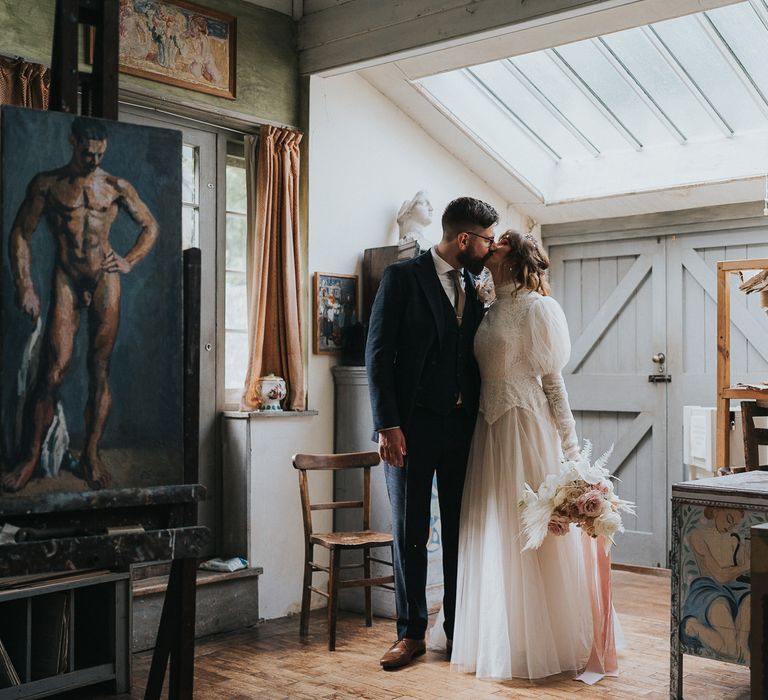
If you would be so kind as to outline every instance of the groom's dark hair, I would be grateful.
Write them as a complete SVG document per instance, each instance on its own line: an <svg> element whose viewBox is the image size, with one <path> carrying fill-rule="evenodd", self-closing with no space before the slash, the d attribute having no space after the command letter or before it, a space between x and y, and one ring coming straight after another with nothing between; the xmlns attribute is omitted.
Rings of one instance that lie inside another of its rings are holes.
<svg viewBox="0 0 768 700"><path fill-rule="evenodd" d="M478 227L484 230L498 223L499 217L497 211L490 205L480 200L470 197L461 197L449 202L442 216L442 226L444 237L448 240L452 240L460 233Z"/></svg>

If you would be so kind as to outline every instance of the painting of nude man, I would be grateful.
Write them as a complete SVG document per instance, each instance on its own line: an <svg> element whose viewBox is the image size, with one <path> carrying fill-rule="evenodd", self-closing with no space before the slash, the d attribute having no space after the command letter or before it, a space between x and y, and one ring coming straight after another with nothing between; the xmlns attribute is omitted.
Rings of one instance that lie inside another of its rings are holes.
<svg viewBox="0 0 768 700"><path fill-rule="evenodd" d="M180 483L183 469L181 230L181 141L180 132L4 106L0 126L2 157L2 235L0 289L0 498L22 492L25 497L55 491L87 490Z"/></svg>

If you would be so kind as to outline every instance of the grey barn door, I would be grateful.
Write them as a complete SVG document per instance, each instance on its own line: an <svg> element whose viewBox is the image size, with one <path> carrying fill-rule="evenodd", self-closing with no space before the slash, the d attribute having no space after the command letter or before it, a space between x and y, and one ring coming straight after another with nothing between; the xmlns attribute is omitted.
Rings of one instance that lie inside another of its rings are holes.
<svg viewBox="0 0 768 700"><path fill-rule="evenodd" d="M682 430L679 426L684 405L714 406L716 387L716 266L718 261L768 257L768 225L732 229L727 223L717 230L670 236L667 240L668 262L668 314L677 321L669 327L668 341L670 365L675 368L674 380L669 389L669 407L671 422L677 428L669 433L669 479L672 484L686 477L682 465ZM732 382L768 380L768 319L758 303L757 295L746 296L738 290L738 280L734 277L731 292L731 339L730 354Z"/></svg>
<svg viewBox="0 0 768 700"><path fill-rule="evenodd" d="M637 517L625 516L626 533L621 536L613 553L614 561L653 566L667 566L667 396L669 384L649 382L649 375L658 373L659 365L652 362L653 355L666 354L666 256L664 239L654 238L551 246L553 295L563 306L569 325L572 343L571 359L564 373L579 436L592 442L597 456L614 444L614 453L609 465L618 480L618 494L637 503Z"/></svg>

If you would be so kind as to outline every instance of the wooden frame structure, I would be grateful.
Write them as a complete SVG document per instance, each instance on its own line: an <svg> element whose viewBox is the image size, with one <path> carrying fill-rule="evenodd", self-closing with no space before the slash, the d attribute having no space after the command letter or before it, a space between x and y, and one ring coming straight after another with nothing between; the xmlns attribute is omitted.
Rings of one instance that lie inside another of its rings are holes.
<svg viewBox="0 0 768 700"><path fill-rule="evenodd" d="M182 484L130 489L118 489L52 495L30 500L0 498L0 519L9 518L15 526L40 532L33 540L0 545L0 577L100 568L125 571L135 563L171 560L171 569L144 699L159 700L168 671L168 695L171 700L192 699L194 683L194 656L197 559L205 555L212 534L207 527L198 525L198 502L205 497L205 489L199 483L200 339L201 250L194 247L183 252L183 339L184 471ZM51 76L51 110L78 113L99 117L116 119L118 111L118 0L56 0ZM127 674L105 668L106 678L92 678L88 669L57 677L42 690L43 694L87 685L114 677L116 690L123 690L128 678ZM93 73L87 74L77 70L80 24L95 28ZM0 694L4 698L40 697L39 688L18 686ZM109 528L131 527L128 532L110 532ZM121 653L129 654L127 641Z"/></svg>
<svg viewBox="0 0 768 700"><path fill-rule="evenodd" d="M159 700L170 660L169 699L180 700L192 697L194 681L194 639L197 559L206 555L211 533L208 528L197 524L197 505L205 496L205 488L198 484L199 402L199 317L200 249L188 249L184 255L184 483L176 485L62 494L35 499L0 499L0 520L39 531L39 538L29 541L0 545L0 577L100 568L126 571L131 564L171 560L171 570L145 695L145 700ZM82 678L71 673L70 686L60 685L58 679L50 687L60 690L88 685L93 682L85 671ZM138 531L123 534L110 534L106 528L141 525ZM0 691L0 697L27 698L25 688L19 687L6 692Z"/></svg>
<svg viewBox="0 0 768 700"><path fill-rule="evenodd" d="M80 103L80 113L102 118L118 120L118 90L119 4L114 0L57 0L56 6L51 69L50 110L76 114ZM80 28L81 24L89 27L93 37L93 68L91 73L78 70Z"/></svg>
<svg viewBox="0 0 768 700"><path fill-rule="evenodd" d="M745 270L768 270L768 258L747 260L723 261L717 263L717 350L716 437L716 469L730 467L730 446L729 442L730 422L730 401L750 399L757 400L768 400L768 387L764 390L731 386L730 367L730 276Z"/></svg>

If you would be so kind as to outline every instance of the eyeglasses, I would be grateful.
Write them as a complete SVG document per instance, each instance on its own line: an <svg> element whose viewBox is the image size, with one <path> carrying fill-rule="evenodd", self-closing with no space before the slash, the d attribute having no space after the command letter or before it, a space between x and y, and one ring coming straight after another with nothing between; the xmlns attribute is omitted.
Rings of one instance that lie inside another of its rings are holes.
<svg viewBox="0 0 768 700"><path fill-rule="evenodd" d="M469 235L474 236L483 240L486 244L488 248L495 244L495 238L486 236L470 231L463 231Z"/></svg>

